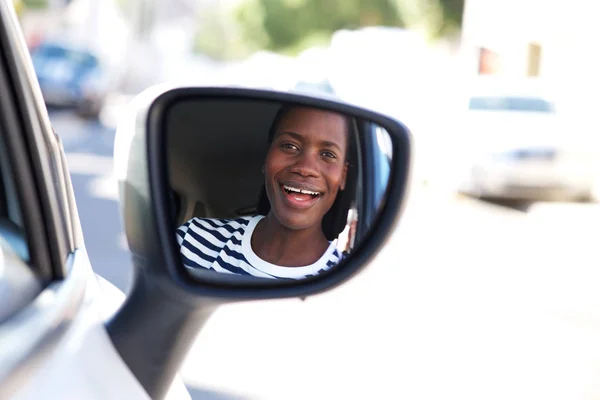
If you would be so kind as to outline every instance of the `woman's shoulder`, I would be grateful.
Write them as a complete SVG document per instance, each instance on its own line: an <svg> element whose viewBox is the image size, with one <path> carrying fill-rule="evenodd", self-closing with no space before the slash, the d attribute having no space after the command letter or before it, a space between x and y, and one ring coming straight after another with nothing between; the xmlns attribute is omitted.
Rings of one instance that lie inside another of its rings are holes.
<svg viewBox="0 0 600 400"><path fill-rule="evenodd" d="M194 217L185 223L185 225L198 227L205 230L214 230L231 228L238 229L246 227L250 222L253 217L241 217L233 219L213 218Z"/></svg>
<svg viewBox="0 0 600 400"><path fill-rule="evenodd" d="M341 261L347 256L346 252L342 251L335 246L335 244L331 243L325 254L326 254L328 262L328 264L335 263L337 263Z"/></svg>
<svg viewBox="0 0 600 400"><path fill-rule="evenodd" d="M193 217L177 229L177 233L178 241L180 245L188 241L192 238L196 241L208 241L214 244L218 243L224 243L233 239L239 241L245 233L247 227L251 220L251 217L242 217L234 219L204 218L200 217Z"/></svg>

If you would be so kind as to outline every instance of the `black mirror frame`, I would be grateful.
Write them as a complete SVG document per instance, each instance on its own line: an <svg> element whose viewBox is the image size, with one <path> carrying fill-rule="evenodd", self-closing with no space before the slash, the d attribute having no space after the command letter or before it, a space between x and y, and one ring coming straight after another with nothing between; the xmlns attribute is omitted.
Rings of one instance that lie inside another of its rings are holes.
<svg viewBox="0 0 600 400"><path fill-rule="evenodd" d="M151 101L145 119L146 139L138 142L147 144L146 153L147 182L142 181L128 171L137 169L128 168L127 181L143 192L136 200L150 204L129 204L133 198L124 198L125 208L151 211L145 217L153 221L146 221L145 238L149 243L142 248L158 247L160 254L156 254L156 248L149 254L141 255L154 263L143 263L154 274L160 275L188 293L203 297L239 300L298 297L304 297L325 291L341 284L366 267L386 241L396 225L402 213L408 186L411 155L411 142L409 130L401 123L386 116L345 103L309 95L253 89L218 87L181 87L162 92ZM168 163L165 148L166 137L165 123L170 107L176 103L190 98L252 100L272 102L284 102L326 109L372 121L386 129L392 142L393 155L387 198L369 235L352 253L351 257L327 273L298 281L244 281L226 284L203 282L191 277L181 264L172 219L169 213L168 182ZM139 159L141 149L132 149ZM151 232L157 232L156 238L150 238ZM136 135L143 134L143 130L137 129ZM133 242L141 240L136 237Z"/></svg>

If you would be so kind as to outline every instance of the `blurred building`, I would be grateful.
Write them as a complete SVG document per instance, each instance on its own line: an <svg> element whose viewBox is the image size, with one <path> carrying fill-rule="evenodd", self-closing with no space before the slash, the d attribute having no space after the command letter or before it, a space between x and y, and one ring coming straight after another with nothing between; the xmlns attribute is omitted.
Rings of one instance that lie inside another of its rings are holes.
<svg viewBox="0 0 600 400"><path fill-rule="evenodd" d="M19 17L21 26L27 45L31 48L37 45L47 34L60 28L63 11L70 1L64 0L49 0L35 7L31 7L21 0L14 0L13 3Z"/></svg>
<svg viewBox="0 0 600 400"><path fill-rule="evenodd" d="M399 118L412 125L430 119L430 113L435 109L444 108L448 102L441 97L450 91L446 88L454 71L453 52L439 43L429 43L419 33L400 28L386 27L368 27L355 30L340 30L333 35L330 50L330 61L327 74L338 95L348 101L377 109Z"/></svg>
<svg viewBox="0 0 600 400"><path fill-rule="evenodd" d="M121 64L125 53L131 30L116 0L47 0L44 6L34 8L23 6L19 15L22 30L30 50L43 41L56 41L77 47L86 48L93 52L105 62L115 65Z"/></svg>
<svg viewBox="0 0 600 400"><path fill-rule="evenodd" d="M337 96L346 101L387 114L403 122L413 132L413 149L416 155L413 164L413 182L418 184L432 179L432 170L437 165L441 165L447 154L442 154L452 136L447 133L457 104L455 97L460 88L456 76L460 65L456 63L455 49L452 43L440 42L432 43L417 32L395 27L367 27L355 30L340 30L333 35L330 48L330 61L326 72Z"/></svg>
<svg viewBox="0 0 600 400"><path fill-rule="evenodd" d="M595 88L600 81L597 75L600 65L599 49L596 43L600 33L600 26L597 22L597 16L600 11L600 2L591 0L575 0L568 2L556 0L465 0L462 41L465 68L469 75L491 74L509 77L540 77L552 82L566 93L575 88Z"/></svg>

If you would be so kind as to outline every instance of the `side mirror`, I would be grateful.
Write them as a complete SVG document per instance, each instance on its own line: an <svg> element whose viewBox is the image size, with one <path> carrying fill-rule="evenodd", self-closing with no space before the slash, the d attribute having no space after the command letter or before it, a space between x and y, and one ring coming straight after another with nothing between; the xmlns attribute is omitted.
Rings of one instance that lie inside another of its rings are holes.
<svg viewBox="0 0 600 400"><path fill-rule="evenodd" d="M411 151L410 133L401 123L383 115L336 101L305 95L240 88L168 88L156 87L137 97L132 114L118 127L115 148L115 168L119 182L123 220L135 270L134 285L124 307L107 326L115 346L152 396L160 397L168 374L141 362L139 352L157 351L152 360L167 359L172 375L191 340L216 306L227 302L256 299L303 297L328 290L346 281L364 268L386 242L399 220L407 192ZM157 343L172 343L171 354L156 348ZM170 326L171 342L155 326ZM143 341L132 333L146 328ZM184 340L181 331L193 336Z"/></svg>

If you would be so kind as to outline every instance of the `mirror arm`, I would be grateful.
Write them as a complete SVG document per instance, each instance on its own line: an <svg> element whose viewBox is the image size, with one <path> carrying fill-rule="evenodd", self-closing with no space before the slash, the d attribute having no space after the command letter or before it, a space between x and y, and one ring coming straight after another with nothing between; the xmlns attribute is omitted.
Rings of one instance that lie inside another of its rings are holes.
<svg viewBox="0 0 600 400"><path fill-rule="evenodd" d="M138 265L134 270L135 275L131 291L122 307L111 320L107 321L106 328L114 346L124 361L152 399L163 399L167 394L189 350L203 326L219 305L207 299L204 305L196 299L195 303L187 302L173 296L176 292L169 293L168 289L158 286L156 276L150 277L149 268L140 267L138 258Z"/></svg>

